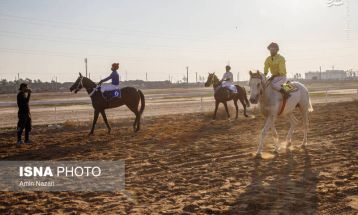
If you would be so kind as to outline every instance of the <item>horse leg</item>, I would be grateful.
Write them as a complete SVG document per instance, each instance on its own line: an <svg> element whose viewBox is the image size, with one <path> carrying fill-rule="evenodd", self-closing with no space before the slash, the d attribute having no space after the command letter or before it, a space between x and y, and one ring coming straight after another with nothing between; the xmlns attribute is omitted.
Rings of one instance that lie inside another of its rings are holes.
<svg viewBox="0 0 358 215"><path fill-rule="evenodd" d="M108 122L106 115L105 110L103 110L102 109L101 114L106 125L108 130L108 134L110 134L111 130L111 128Z"/></svg>
<svg viewBox="0 0 358 215"><path fill-rule="evenodd" d="M305 110L303 112L303 118L304 132L304 136L303 141L301 145L301 146L305 147L307 144L307 137L309 122L308 116L308 112L309 111Z"/></svg>
<svg viewBox="0 0 358 215"><path fill-rule="evenodd" d="M95 126L99 115L99 111L95 109L94 111L94 115L92 127L90 132L89 135L93 135Z"/></svg>
<svg viewBox="0 0 358 215"><path fill-rule="evenodd" d="M240 98L240 101L244 109L244 116L247 117L248 117L247 113L246 112L246 106L247 106L244 99L242 98Z"/></svg>
<svg viewBox="0 0 358 215"><path fill-rule="evenodd" d="M237 99L234 99L234 103L236 111L236 115L235 119L238 119L238 108Z"/></svg>
<svg viewBox="0 0 358 215"><path fill-rule="evenodd" d="M227 105L227 104L226 100L225 102L223 102L227 115L227 116L230 121L230 116Z"/></svg>
<svg viewBox="0 0 358 215"><path fill-rule="evenodd" d="M134 113L136 117L134 122L133 124L133 128L134 132L135 132L139 131L140 127L140 114L138 110L138 105L132 105L134 106L127 105L128 108Z"/></svg>
<svg viewBox="0 0 358 215"><path fill-rule="evenodd" d="M297 119L295 117L293 113L289 114L288 116L290 124L290 128L287 135L286 140L287 144L286 148L290 147L291 145L292 139L292 135L294 131L294 129L297 123Z"/></svg>
<svg viewBox="0 0 358 215"><path fill-rule="evenodd" d="M136 114L135 112L136 118L134 124L136 125L135 132L139 131L140 129L140 117L141 117L139 112L137 112Z"/></svg>
<svg viewBox="0 0 358 215"><path fill-rule="evenodd" d="M213 118L214 121L216 119L217 109L218 111L219 102L217 101L215 101L215 108Z"/></svg>
<svg viewBox="0 0 358 215"><path fill-rule="evenodd" d="M258 149L256 155L259 156L260 156L263 148L263 142L266 135L269 130L272 126L272 116L268 116L270 117L266 118L265 124L263 129L262 130L259 138L259 142Z"/></svg>
<svg viewBox="0 0 358 215"><path fill-rule="evenodd" d="M272 125L271 129L272 129L275 146L274 149L275 154L276 152L277 154L280 148L279 140L279 136L275 126L275 119L273 119Z"/></svg>

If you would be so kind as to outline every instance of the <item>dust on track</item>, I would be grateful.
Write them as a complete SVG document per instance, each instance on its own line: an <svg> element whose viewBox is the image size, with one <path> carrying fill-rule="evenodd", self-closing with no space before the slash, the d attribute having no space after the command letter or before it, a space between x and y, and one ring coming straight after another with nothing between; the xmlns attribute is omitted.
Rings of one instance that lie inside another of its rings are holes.
<svg viewBox="0 0 358 215"><path fill-rule="evenodd" d="M264 150L266 154L265 159L255 159L253 155L257 146L259 129L263 126L263 118L259 116L246 118L240 115L238 120L229 121L222 119L211 122L211 113L162 116L146 118L144 128L137 134L133 133L129 122L113 125L112 134L108 136L104 126L100 125L93 137L87 137L88 126L65 125L62 129L53 130L43 127L34 128L32 146L15 147L15 134L11 132L3 132L0 137L0 160L125 160L126 168L126 193L84 192L28 192L24 193L0 192L0 213L9 211L23 213L66 213L77 212L87 214L99 213L142 214L156 213L171 214L185 213L212 214L357 214L358 188L358 163L357 158L358 132L358 101L314 106L315 110L310 116L309 145L304 149L297 146L303 138L302 126L298 127L294 135L292 150L282 149L278 156L274 156L270 153L273 148L273 139L270 134L266 139ZM282 141L286 135L288 123L284 120L278 120L277 129Z"/></svg>

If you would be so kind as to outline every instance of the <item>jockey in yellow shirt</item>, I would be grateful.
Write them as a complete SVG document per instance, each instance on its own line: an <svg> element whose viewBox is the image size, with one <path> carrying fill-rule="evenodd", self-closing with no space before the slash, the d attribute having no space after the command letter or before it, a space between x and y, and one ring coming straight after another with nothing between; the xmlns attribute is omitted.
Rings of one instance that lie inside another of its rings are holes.
<svg viewBox="0 0 358 215"><path fill-rule="evenodd" d="M270 52L270 56L268 57L267 58L264 64L264 74L266 77L269 71L270 70L272 77L271 84L274 89L282 93L285 98L289 98L289 93L286 92L282 87L283 84L287 82L286 71L285 58L279 54L278 55L279 47L277 43L271 43L267 48Z"/></svg>

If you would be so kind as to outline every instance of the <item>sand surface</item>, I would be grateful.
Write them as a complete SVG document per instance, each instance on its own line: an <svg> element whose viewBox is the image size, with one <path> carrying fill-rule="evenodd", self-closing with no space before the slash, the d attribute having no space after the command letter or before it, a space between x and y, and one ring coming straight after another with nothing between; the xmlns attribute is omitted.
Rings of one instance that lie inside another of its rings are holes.
<svg viewBox="0 0 358 215"><path fill-rule="evenodd" d="M278 156L272 155L273 139L270 134L265 141L263 159L255 159L253 155L257 146L259 129L263 126L263 118L257 113L249 112L250 118L244 118L241 114L238 120L226 121L221 111L219 120L211 121L211 113L197 113L151 117L146 117L142 130L134 135L130 125L131 121L120 123L112 123L112 134L108 135L104 126L101 122L93 137L87 137L88 123L78 126L74 123L67 123L60 129L50 129L46 127L35 127L32 136L33 144L29 146L15 147L15 132L3 131L0 137L0 160L125 160L126 168L126 192L111 193L79 192L28 192L24 193L0 192L0 215L8 212L23 213L61 213L102 214L150 214L154 213L173 214L314 214L356 214L358 210L358 151L358 101L352 102L313 105L315 110L310 116L309 144L305 149L298 147L303 137L301 124L295 131L292 149L282 148ZM278 123L277 129L282 140L286 134L288 123L282 118Z"/></svg>

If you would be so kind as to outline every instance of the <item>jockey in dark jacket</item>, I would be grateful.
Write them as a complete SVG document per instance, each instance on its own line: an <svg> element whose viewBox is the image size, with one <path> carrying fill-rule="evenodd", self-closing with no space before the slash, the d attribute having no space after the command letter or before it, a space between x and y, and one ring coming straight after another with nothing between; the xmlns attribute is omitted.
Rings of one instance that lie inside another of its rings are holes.
<svg viewBox="0 0 358 215"><path fill-rule="evenodd" d="M101 86L101 90L102 92L106 91L110 91L114 90L119 89L119 75L117 71L119 68L119 63L113 63L111 68L112 72L108 77L104 79L99 82L99 85L106 81L111 80L111 85L105 85Z"/></svg>

